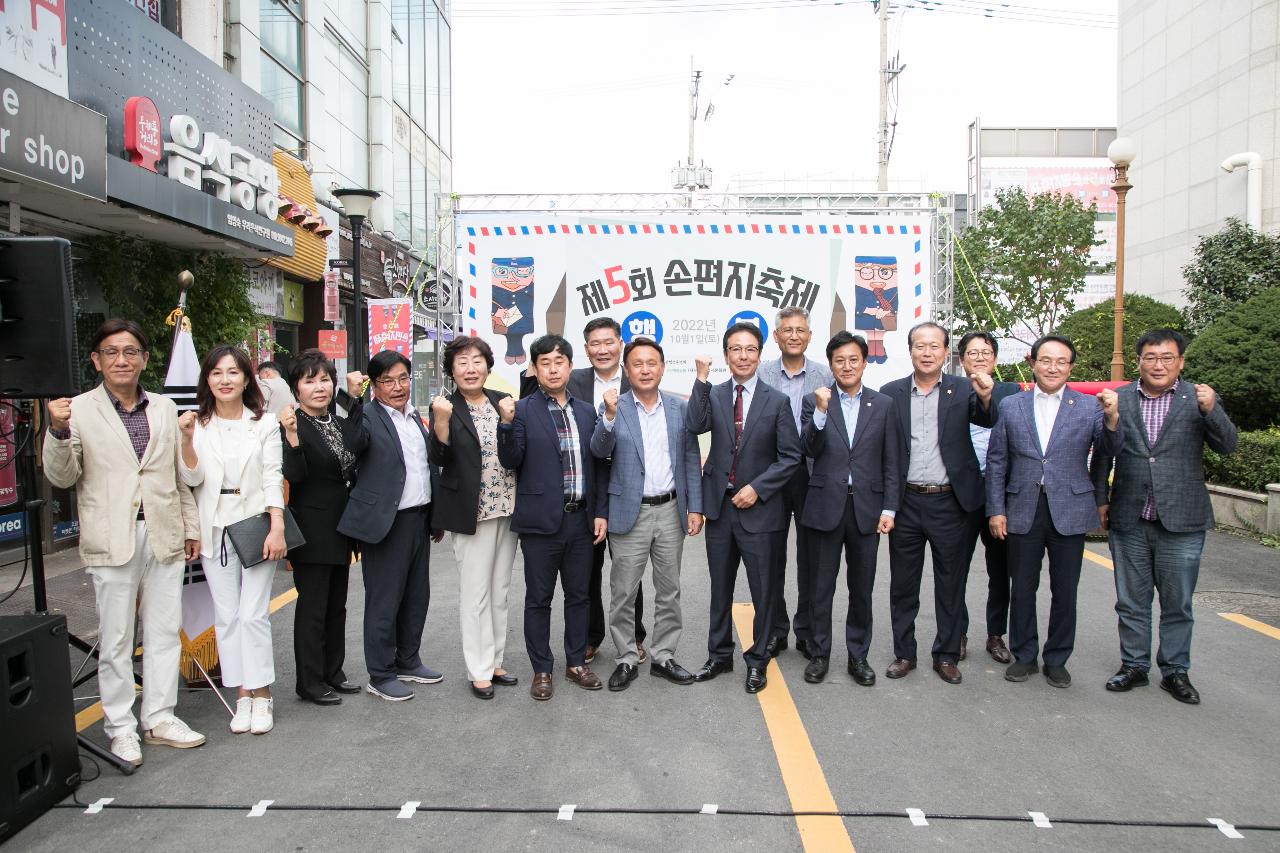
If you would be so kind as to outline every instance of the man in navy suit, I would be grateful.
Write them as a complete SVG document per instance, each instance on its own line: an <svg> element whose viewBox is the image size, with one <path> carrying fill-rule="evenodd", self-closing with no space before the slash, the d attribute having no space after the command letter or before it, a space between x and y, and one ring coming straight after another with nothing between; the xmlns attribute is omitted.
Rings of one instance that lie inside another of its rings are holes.
<svg viewBox="0 0 1280 853"><path fill-rule="evenodd" d="M646 564L652 560L655 603L651 674L685 686L693 682L693 677L673 657L681 633L680 568L685 535L698 535L703 524L699 441L685 426L686 403L679 396L658 391L665 367L662 347L650 338L636 337L626 346L623 358L632 390L620 395L613 388L603 394L603 417L597 422L591 447L598 460L613 457L609 470L608 534L612 555L610 629L617 652L616 667L607 684L611 692L625 690L636 677L641 660L633 605Z"/></svg>
<svg viewBox="0 0 1280 853"><path fill-rule="evenodd" d="M895 404L889 397L861 385L868 358L868 345L863 338L841 330L829 342L826 350L834 385L816 389L803 400L801 438L804 454L813 460L801 522L808 531L813 573L809 614L812 632L811 659L804 672L806 682L821 683L828 670L832 641L832 604L840 572L841 549L845 552L849 598L845 629L849 671L859 685L874 685L875 673L866 660L872 631L871 599L880 535L892 531L901 496L899 427Z"/></svg>
<svg viewBox="0 0 1280 853"><path fill-rule="evenodd" d="M1039 670L1040 648L1036 616L1036 599L1043 557L1048 553L1052 599L1047 637L1043 647L1044 675L1051 686L1065 688L1072 682L1065 665L1074 647L1077 591L1086 535L1099 521L1094 487L1089 474L1089 454L1114 455L1123 444L1117 395L1107 388L1092 398L1065 387L1077 356L1072 341L1052 334L1036 341L1031 348L1035 388L1002 400L999 419L992 432L987 461L987 509L991 533L997 539L1008 539L1008 555L1011 574L1010 647L1014 660L1006 669L1005 679L1020 683Z"/></svg>
<svg viewBox="0 0 1280 853"><path fill-rule="evenodd" d="M708 382L711 356L698 356L695 360L697 375L687 409L688 429L695 434L711 432L710 451L702 473L703 509L707 520L706 543L711 583L709 659L693 678L704 682L733 669L731 610L739 563L744 563L754 606L753 645L743 653L747 668L745 691L755 694L766 687L766 670L770 657L767 649L781 565L775 556L787 519L781 492L802 460L797 430L787 395L760 381L756 374L764 337L758 325L742 322L731 325L721 341L731 378L713 388Z"/></svg>
<svg viewBox="0 0 1280 853"><path fill-rule="evenodd" d="M589 403L576 399L566 390L572 362L572 347L562 336L545 334L529 347L540 389L516 403L507 398L499 402L498 455L502 466L517 471L517 489L511 529L519 534L525 567L526 594L524 624L526 646L534 672L530 693L535 700L544 701L553 697L552 672L554 661L549 642L551 606L558 576L564 596L566 679L589 691L601 689L602 683L584 662L588 619L588 587L592 545L605 539L604 507L595 482L596 472L589 446L597 415Z"/></svg>
<svg viewBox="0 0 1280 853"><path fill-rule="evenodd" d="M427 433L410 400L411 380L409 359L388 349L369 359L367 380L371 383L374 401L367 405L361 398L367 378L359 372L347 374L348 395L355 401L349 409L350 448L356 456L356 481L338 525L338 532L359 541L365 592L364 625L364 650L369 679L366 691L391 702L412 699L415 693L401 682L434 684L444 677L423 664L419 653L430 597L429 568L433 469L427 458Z"/></svg>
<svg viewBox="0 0 1280 853"><path fill-rule="evenodd" d="M962 680L958 666L967 565L964 548L965 537L983 503L983 480L969 432L971 423L989 428L997 415L990 405L993 381L989 375L978 373L967 380L941 373L948 355L949 333L935 322L922 322L909 330L908 339L914 374L886 384L879 390L895 400L902 436L900 467L903 477L903 499L890 536L890 599L895 658L885 673L890 678L902 678L916 667L915 621L918 611L926 543L931 549L937 633L932 647L933 669L946 682L957 685Z"/></svg>

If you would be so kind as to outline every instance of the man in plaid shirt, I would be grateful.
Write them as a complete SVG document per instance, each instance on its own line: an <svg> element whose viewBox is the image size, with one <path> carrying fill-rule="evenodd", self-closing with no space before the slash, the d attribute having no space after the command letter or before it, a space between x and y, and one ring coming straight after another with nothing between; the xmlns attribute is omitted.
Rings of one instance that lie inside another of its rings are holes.
<svg viewBox="0 0 1280 853"><path fill-rule="evenodd" d="M1157 662L1163 676L1159 686L1180 702L1197 705L1201 699L1188 678L1193 620L1192 603L1206 531L1215 525L1201 464L1205 445L1221 455L1235 451L1237 432L1211 386L1181 380L1186 340L1171 328L1146 331L1137 341L1140 380L1117 390L1125 443L1114 459L1103 456L1094 459L1093 477L1102 526L1107 527L1114 564L1122 667L1105 685L1109 691L1124 692L1149 683L1153 592L1159 593L1161 608Z"/></svg>

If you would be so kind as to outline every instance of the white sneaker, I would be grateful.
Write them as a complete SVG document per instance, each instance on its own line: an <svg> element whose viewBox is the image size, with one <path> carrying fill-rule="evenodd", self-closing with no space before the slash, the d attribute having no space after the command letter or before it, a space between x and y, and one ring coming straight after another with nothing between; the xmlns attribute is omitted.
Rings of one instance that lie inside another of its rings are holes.
<svg viewBox="0 0 1280 853"><path fill-rule="evenodd" d="M273 727L273 700L269 698L263 698L259 697L252 700L251 730L253 734L258 735L270 732Z"/></svg>
<svg viewBox="0 0 1280 853"><path fill-rule="evenodd" d="M143 762L139 739L136 733L129 732L112 739L110 748L112 753L122 760L130 763L135 767L141 766Z"/></svg>
<svg viewBox="0 0 1280 853"><path fill-rule="evenodd" d="M253 699L250 697L240 697L237 701L236 710L229 727L231 732L236 734L240 734L249 732L251 727L251 715L253 708Z"/></svg>
<svg viewBox="0 0 1280 853"><path fill-rule="evenodd" d="M198 747L204 744L207 739L202 734L192 731L186 723L175 717L164 721L144 733L144 742L148 744L164 745L181 749Z"/></svg>

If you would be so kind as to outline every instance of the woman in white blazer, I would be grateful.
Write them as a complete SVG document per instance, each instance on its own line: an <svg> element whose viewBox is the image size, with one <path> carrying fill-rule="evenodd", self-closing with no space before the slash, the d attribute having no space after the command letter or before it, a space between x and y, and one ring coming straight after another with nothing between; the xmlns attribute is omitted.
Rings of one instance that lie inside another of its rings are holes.
<svg viewBox="0 0 1280 853"><path fill-rule="evenodd" d="M185 413L179 421L182 437L182 479L194 492L200 520L202 563L214 602L215 624L223 685L240 689L230 729L234 733L266 734L273 726L273 707L270 689L274 673L269 607L274 574L286 551L284 535L281 438L275 416L265 413L263 396L246 355L239 348L223 345L214 348L203 360L197 390L198 411ZM226 525L269 511L272 523L263 550L264 561L248 568L242 566L229 539L222 539Z"/></svg>

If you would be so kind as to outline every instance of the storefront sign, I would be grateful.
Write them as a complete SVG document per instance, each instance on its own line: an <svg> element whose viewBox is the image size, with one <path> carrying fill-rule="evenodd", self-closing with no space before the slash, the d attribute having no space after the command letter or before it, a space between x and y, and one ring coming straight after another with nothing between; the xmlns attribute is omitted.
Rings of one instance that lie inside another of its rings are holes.
<svg viewBox="0 0 1280 853"><path fill-rule="evenodd" d="M0 7L0 68L63 98L68 97L68 50L66 0L6 0Z"/></svg>
<svg viewBox="0 0 1280 853"><path fill-rule="evenodd" d="M347 354L347 334L345 330L321 330L318 335L318 347L325 356L333 360L345 359Z"/></svg>
<svg viewBox="0 0 1280 853"><path fill-rule="evenodd" d="M256 312L264 317L273 318L282 318L285 314L283 274L276 267L264 266L249 269L249 298Z"/></svg>
<svg viewBox="0 0 1280 853"><path fill-rule="evenodd" d="M14 435L13 410L9 405L0 406L0 507L10 506L18 501L17 488L17 467L15 463L15 447L8 437Z"/></svg>
<svg viewBox="0 0 1280 853"><path fill-rule="evenodd" d="M170 118L168 127L171 142L165 144L168 177L196 190L203 190L206 183L213 187L213 195L223 201L232 203L248 211L255 211L270 220L277 216L279 205L278 193L280 185L278 172L273 162L261 159L246 149L210 131L202 132L197 119L189 115L177 114Z"/></svg>
<svg viewBox="0 0 1280 853"><path fill-rule="evenodd" d="M20 512L10 514L0 515L0 542L3 542L21 539L24 533L24 514Z"/></svg>
<svg viewBox="0 0 1280 853"><path fill-rule="evenodd" d="M156 165L163 154L163 144L161 136L161 121L159 113L153 101L149 98L142 96L135 96L128 99L125 106L125 123L124 128L125 150L133 164L153 172L157 171Z"/></svg>
<svg viewBox="0 0 1280 853"><path fill-rule="evenodd" d="M0 71L0 171L30 181L34 181L104 201L106 196L106 117L34 85L6 71Z"/></svg>

